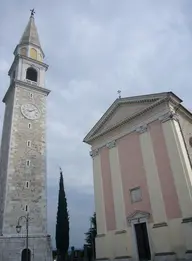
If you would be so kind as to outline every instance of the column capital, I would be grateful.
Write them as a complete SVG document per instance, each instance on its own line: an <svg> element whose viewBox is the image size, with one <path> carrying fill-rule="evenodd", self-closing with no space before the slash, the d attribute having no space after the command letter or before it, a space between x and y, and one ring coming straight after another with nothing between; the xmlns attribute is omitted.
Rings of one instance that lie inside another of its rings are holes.
<svg viewBox="0 0 192 261"><path fill-rule="evenodd" d="M140 133L141 134L147 131L148 127L146 123L145 125L139 126L140 127L136 128L136 132Z"/></svg>
<svg viewBox="0 0 192 261"><path fill-rule="evenodd" d="M116 141L114 141L116 140L112 141L106 144L106 146L109 150L110 149L116 146Z"/></svg>
<svg viewBox="0 0 192 261"><path fill-rule="evenodd" d="M99 153L99 149L96 149L89 152L89 153L91 157L94 157L98 155Z"/></svg>
<svg viewBox="0 0 192 261"><path fill-rule="evenodd" d="M169 120L174 120L178 121L178 119L177 115L174 111L170 111L164 114L159 117L159 120L163 123Z"/></svg>

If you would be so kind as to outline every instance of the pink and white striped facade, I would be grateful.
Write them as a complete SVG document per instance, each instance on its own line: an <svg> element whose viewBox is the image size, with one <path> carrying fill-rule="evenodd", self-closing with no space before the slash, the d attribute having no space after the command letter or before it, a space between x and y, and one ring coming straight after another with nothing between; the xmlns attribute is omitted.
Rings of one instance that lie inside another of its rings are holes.
<svg viewBox="0 0 192 261"><path fill-rule="evenodd" d="M151 260L187 258L192 258L192 170L191 166L192 150L188 139L192 136L192 114L181 105L181 100L172 92L117 99L83 140L92 146L91 155L93 159L94 188L97 223L96 254L96 258L102 260L113 259L129 260L139 260L137 243L134 228L134 224L141 222L146 222L151 255ZM131 190L139 187L141 191L141 200L133 204L130 194Z"/></svg>

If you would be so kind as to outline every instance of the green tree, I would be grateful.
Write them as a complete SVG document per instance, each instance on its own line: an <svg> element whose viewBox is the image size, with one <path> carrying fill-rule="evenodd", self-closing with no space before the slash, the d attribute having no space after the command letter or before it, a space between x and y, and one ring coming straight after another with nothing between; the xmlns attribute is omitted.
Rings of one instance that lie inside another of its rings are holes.
<svg viewBox="0 0 192 261"><path fill-rule="evenodd" d="M56 235L55 237L56 241L56 245L58 256L58 260L63 261L65 260L66 255L68 251L69 245L69 215L68 211L67 202L66 196L64 188L63 175L61 168L60 170L60 177L59 186L58 203L57 216L56 231Z"/></svg>
<svg viewBox="0 0 192 261"><path fill-rule="evenodd" d="M89 246L89 251L88 249L89 255L94 256L95 259L95 240L97 233L96 215L95 211L92 217L90 217L90 227L88 231L88 232L85 233L85 240L88 246Z"/></svg>

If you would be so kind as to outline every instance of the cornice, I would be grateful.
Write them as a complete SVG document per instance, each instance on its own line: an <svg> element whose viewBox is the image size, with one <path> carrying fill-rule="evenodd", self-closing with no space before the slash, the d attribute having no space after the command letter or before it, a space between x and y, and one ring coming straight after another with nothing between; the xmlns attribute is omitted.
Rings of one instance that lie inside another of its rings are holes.
<svg viewBox="0 0 192 261"><path fill-rule="evenodd" d="M90 156L94 158L94 157L98 156L100 151L102 148L107 147L109 149L111 149L117 146L117 141L123 137L124 135L122 136L120 136L120 137L113 140L109 142L108 142L102 146L99 147L95 149L90 151ZM131 132L135 131L140 134L141 134L147 131L148 129L148 124L143 124L145 125L142 125L138 127L134 128L135 129L131 131ZM129 134L130 134L130 132L128 133L125 135Z"/></svg>
<svg viewBox="0 0 192 261"><path fill-rule="evenodd" d="M112 140L114 141L109 142L103 146L101 147L90 151L90 153L89 153L92 158L97 157L95 156L99 155L99 152L102 147L108 147L106 148L111 149L115 147L116 145L116 140Z"/></svg>
<svg viewBox="0 0 192 261"><path fill-rule="evenodd" d="M13 82L12 82L6 92L3 99L2 100L3 103L6 103L7 97L8 97L10 92L12 91L15 86Z"/></svg>
<svg viewBox="0 0 192 261"><path fill-rule="evenodd" d="M26 60L30 62L34 65L37 64L41 66L46 69L46 71L48 70L49 66L46 64L40 61L32 59L33 58L28 57L23 55L17 54L15 57L10 69L8 72L9 77L11 73L14 65L16 62L17 61L20 59L22 59Z"/></svg>
<svg viewBox="0 0 192 261"><path fill-rule="evenodd" d="M183 101L176 95L173 92L169 91L171 92L166 92L150 94L137 96L123 98L119 98L114 101L113 103L103 115L100 119L88 133L85 137L83 141L84 142L90 144L91 140L92 141L99 136L105 134L104 132L101 133L97 135L97 132L111 116L113 113L120 105L124 104L152 102L154 103L149 106L149 110L152 106L156 106L156 102L157 104L160 102L164 100L171 100L177 105ZM111 131L111 129L121 126L121 122L116 125L118 126L113 126L105 131L106 132ZM144 113L145 111L146 110L142 110L137 113ZM136 114L131 116L131 117L135 117L139 115L137 114ZM130 119L126 119L125 121L129 120Z"/></svg>
<svg viewBox="0 0 192 261"><path fill-rule="evenodd" d="M90 153L89 153L92 158L93 158L99 154L99 149L95 149L95 150L90 151Z"/></svg>
<svg viewBox="0 0 192 261"><path fill-rule="evenodd" d="M20 86L22 86L34 89L40 92L42 92L48 95L48 94L52 91L46 88L41 87L32 83L24 82L26 81L15 80L15 83L19 85Z"/></svg>
<svg viewBox="0 0 192 261"><path fill-rule="evenodd" d="M116 145L116 140L112 141L106 144L106 147L109 149L114 148Z"/></svg>
<svg viewBox="0 0 192 261"><path fill-rule="evenodd" d="M148 129L148 127L146 123L145 125L139 126L140 127L136 128L136 132L140 133L141 134L147 131Z"/></svg>
<svg viewBox="0 0 192 261"><path fill-rule="evenodd" d="M100 119L97 123L92 129L86 136L83 141L85 142L93 140L91 138L91 136L96 136L96 137L98 136L93 134L96 133L107 120L111 117L113 113L120 105L130 103L128 104L135 103L140 103L151 102L159 100L157 97L153 97L149 99L142 99L138 100L134 99L131 100L130 98L119 98L114 101L114 102L108 109ZM110 131L112 129L107 129L106 132ZM110 127L113 128L113 127L114 126ZM100 137L100 134L99 135Z"/></svg>
<svg viewBox="0 0 192 261"><path fill-rule="evenodd" d="M18 54L18 57L26 60L34 64L37 64L43 67L47 70L49 66L48 64L47 66L47 64L37 60L35 60L27 56L22 55Z"/></svg>
<svg viewBox="0 0 192 261"><path fill-rule="evenodd" d="M98 138L100 136L104 135L109 132L123 125L128 122L130 122L137 117L138 117L142 115L150 110L155 107L159 105L164 102L169 100L169 97L165 97L165 98L159 100L155 102L146 108L141 111L138 112L125 119L117 124L116 124L105 130L104 131L94 135L95 134L90 135L90 138L86 136L84 140L84 142L90 143L91 142Z"/></svg>
<svg viewBox="0 0 192 261"><path fill-rule="evenodd" d="M45 55L41 47L33 43L26 43L22 44L18 44L15 48L13 54L15 55L18 48L24 46L22 47L27 46L29 46L30 45L38 49L40 49L40 50L43 55L43 59L45 56Z"/></svg>
<svg viewBox="0 0 192 261"><path fill-rule="evenodd" d="M159 117L159 120L163 123L170 120L174 120L178 121L178 116L175 112L171 111L169 112L168 112L165 114Z"/></svg>
<svg viewBox="0 0 192 261"><path fill-rule="evenodd" d="M15 56L15 57L10 68L8 72L9 77L10 76L12 71L15 64L19 59L19 56Z"/></svg>
<svg viewBox="0 0 192 261"><path fill-rule="evenodd" d="M21 87L26 87L30 89L32 89L45 94L48 95L50 94L48 93L52 92L48 89L32 84L28 83L29 82L25 82L18 80L14 80L10 85L2 101L5 103L8 96L11 90L17 86L17 84Z"/></svg>

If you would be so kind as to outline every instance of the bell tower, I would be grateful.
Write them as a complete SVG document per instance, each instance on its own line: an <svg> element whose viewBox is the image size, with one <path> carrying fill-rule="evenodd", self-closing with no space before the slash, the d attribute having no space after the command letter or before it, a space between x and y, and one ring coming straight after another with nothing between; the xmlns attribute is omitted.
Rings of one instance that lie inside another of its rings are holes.
<svg viewBox="0 0 192 261"><path fill-rule="evenodd" d="M50 237L47 236L47 208L46 181L47 177L46 168L46 98L50 92L45 86L45 73L48 69L48 65L44 63L44 54L40 43L38 34L34 19L34 10L31 10L31 14L27 25L19 43L14 50L14 60L8 73L10 80L10 85L3 99L5 106L5 110L1 144L0 175L0 260L4 261L14 260L18 261L22 260L23 252L26 247L26 226L24 218L21 223L21 230L18 235L16 228L19 218L23 216L29 216L28 237L28 249L30 257L28 261L32 260L37 261L48 261L52 260L51 256Z"/></svg>

